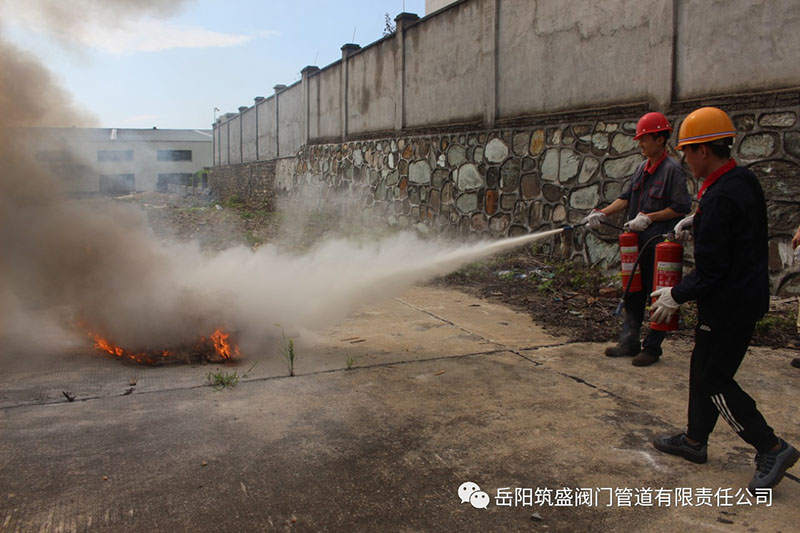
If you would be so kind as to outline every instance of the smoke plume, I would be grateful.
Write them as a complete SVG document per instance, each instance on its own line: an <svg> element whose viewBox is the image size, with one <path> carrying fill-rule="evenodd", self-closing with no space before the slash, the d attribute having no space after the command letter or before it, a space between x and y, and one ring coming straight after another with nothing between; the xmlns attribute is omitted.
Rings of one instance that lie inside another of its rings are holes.
<svg viewBox="0 0 800 533"><path fill-rule="evenodd" d="M0 41L0 250L0 340L41 338L42 329L54 323L43 318L53 314L84 326L128 350L157 349L191 343L221 326L256 345L275 333L274 323L296 330L314 330L330 324L361 304L393 295L419 280L447 272L489 252L485 245L460 248L432 241L422 241L411 235L398 235L370 243L347 240L329 240L298 256L270 244L255 251L240 246L210 256L194 244L163 244L154 237L141 210L112 203L100 208L97 202L69 200L60 190L58 182L19 147L23 127L88 125L90 115L69 105L69 98L34 57ZM109 24L121 18L170 12L176 1L112 2L82 0L68 3L42 1L29 3L56 35L64 35L91 23ZM0 0L0 15L10 4Z"/></svg>

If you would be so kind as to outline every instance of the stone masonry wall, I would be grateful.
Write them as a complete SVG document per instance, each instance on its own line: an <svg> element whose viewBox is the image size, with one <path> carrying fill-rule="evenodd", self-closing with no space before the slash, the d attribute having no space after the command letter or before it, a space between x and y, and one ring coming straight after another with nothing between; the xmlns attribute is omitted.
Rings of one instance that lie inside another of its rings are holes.
<svg viewBox="0 0 800 533"><path fill-rule="evenodd" d="M209 187L217 195L222 202L234 199L252 208L271 210L274 206L275 197L274 188L276 160L272 160L213 167L209 172Z"/></svg>
<svg viewBox="0 0 800 533"><path fill-rule="evenodd" d="M275 194L302 194L307 190L326 190L351 197L365 209L391 225L450 235L500 237L520 235L579 222L591 208L608 204L615 199L642 158L633 137L637 120L647 109L628 107L541 118L539 122L479 131L453 131L331 144L306 145L291 159L279 160ZM724 107L734 119L738 132L733 154L739 164L750 167L760 178L770 207L770 263L775 290L796 294L790 238L800 222L800 99L796 93L771 98L769 107L763 101L741 100ZM612 268L618 263L617 231L608 228L596 233L580 227L544 243L541 250L560 253L573 260ZM270 178L251 164L215 168L214 175L230 168L237 177L227 189L242 195L255 190L254 201L261 202ZM667 116L676 128L687 113L683 110ZM689 180L690 193L695 194L698 187L694 178ZM687 110L699 107L699 102L685 104ZM213 178L212 185L228 180Z"/></svg>

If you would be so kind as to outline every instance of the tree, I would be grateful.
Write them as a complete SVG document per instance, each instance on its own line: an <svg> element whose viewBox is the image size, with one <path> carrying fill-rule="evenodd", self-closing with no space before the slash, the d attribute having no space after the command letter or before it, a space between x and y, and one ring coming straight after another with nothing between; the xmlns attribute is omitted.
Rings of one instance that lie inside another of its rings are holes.
<svg viewBox="0 0 800 533"><path fill-rule="evenodd" d="M383 31L383 37L389 36L394 34L396 30L396 27L393 21L388 12L385 15L385 27Z"/></svg>

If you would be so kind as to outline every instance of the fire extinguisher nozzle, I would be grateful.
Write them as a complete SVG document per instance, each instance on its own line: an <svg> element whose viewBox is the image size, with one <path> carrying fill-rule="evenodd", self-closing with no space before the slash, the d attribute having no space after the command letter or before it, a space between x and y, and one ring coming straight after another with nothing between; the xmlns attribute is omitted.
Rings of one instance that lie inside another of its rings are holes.
<svg viewBox="0 0 800 533"><path fill-rule="evenodd" d="M617 317L621 316L624 306L624 299L621 299L618 305L613 313L613 316Z"/></svg>
<svg viewBox="0 0 800 533"><path fill-rule="evenodd" d="M587 224L587 222L582 222L572 225L563 225L560 229L567 231L583 226Z"/></svg>

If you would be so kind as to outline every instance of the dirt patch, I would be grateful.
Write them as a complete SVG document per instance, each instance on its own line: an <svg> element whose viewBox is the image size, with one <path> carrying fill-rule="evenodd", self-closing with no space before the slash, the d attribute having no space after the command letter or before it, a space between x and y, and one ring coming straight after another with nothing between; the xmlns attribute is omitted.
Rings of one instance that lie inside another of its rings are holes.
<svg viewBox="0 0 800 533"><path fill-rule="evenodd" d="M575 342L616 342L621 326L622 316L614 316L621 299L622 290L618 275L576 263L559 261L521 249L473 264L434 282L452 288L456 288L477 296L502 303L529 314L536 323L555 335L564 336ZM752 344L777 348L789 347L797 338L795 322L797 311L797 299L773 299L770 311L757 325ZM681 306L681 322L679 331L669 334L674 337L689 340L693 338L697 315L695 302Z"/></svg>

